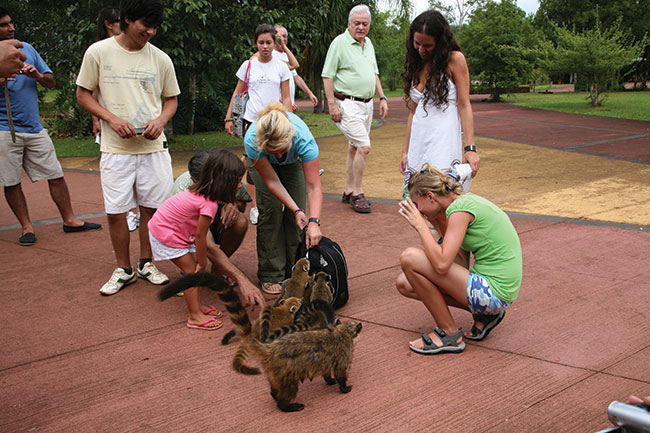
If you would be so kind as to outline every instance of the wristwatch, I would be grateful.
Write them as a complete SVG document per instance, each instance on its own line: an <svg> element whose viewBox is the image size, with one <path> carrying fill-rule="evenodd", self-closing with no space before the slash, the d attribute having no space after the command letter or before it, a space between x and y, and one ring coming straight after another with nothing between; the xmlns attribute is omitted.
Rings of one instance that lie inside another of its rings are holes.
<svg viewBox="0 0 650 433"><path fill-rule="evenodd" d="M463 150L465 152L472 151L476 152L477 150L477 149L476 145L467 145L469 146L465 146Z"/></svg>
<svg viewBox="0 0 650 433"><path fill-rule="evenodd" d="M383 96L378 99L382 100L387 100L387 97L385 96Z"/></svg>
<svg viewBox="0 0 650 433"><path fill-rule="evenodd" d="M308 221L309 223L314 222L319 226L321 225L321 223L320 219L319 219L315 217L312 217L308 219Z"/></svg>

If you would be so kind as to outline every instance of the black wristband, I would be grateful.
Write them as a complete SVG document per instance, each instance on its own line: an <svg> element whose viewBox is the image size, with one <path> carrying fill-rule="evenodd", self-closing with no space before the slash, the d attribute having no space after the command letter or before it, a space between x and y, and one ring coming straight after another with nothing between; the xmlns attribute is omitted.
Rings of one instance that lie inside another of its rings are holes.
<svg viewBox="0 0 650 433"><path fill-rule="evenodd" d="M472 151L476 152L477 150L477 149L476 145L467 145L469 146L465 146L463 150L465 152Z"/></svg>
<svg viewBox="0 0 650 433"><path fill-rule="evenodd" d="M386 100L387 102L387 97L385 96L383 96L378 99L382 100Z"/></svg>
<svg viewBox="0 0 650 433"><path fill-rule="evenodd" d="M318 224L319 227L321 225L321 223L320 219L319 219L315 217L312 217L308 219L308 221L309 223L314 222Z"/></svg>

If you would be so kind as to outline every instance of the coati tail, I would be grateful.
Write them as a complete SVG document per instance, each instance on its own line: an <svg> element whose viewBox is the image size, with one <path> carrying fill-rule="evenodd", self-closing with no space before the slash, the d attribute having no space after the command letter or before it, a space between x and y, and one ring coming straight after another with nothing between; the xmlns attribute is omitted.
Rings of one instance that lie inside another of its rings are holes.
<svg viewBox="0 0 650 433"><path fill-rule="evenodd" d="M270 343L277 339L289 334L296 332L300 332L308 330L311 328L311 324L306 322L300 322L302 323L297 323L280 327L270 334L269 334L264 342L266 343Z"/></svg>
<svg viewBox="0 0 650 433"><path fill-rule="evenodd" d="M158 293L158 298L162 301L171 297L190 288L199 286L203 287L207 287L215 291L220 292L230 288L228 282L224 279L208 272L203 272L199 273L194 273L185 275L163 286Z"/></svg>
<svg viewBox="0 0 650 433"><path fill-rule="evenodd" d="M236 335L236 331L237 330L233 329L224 335L221 341L222 346L223 345L227 345L232 338Z"/></svg>
<svg viewBox="0 0 650 433"><path fill-rule="evenodd" d="M248 359L248 353L244 346L241 345L234 356L232 362L232 366L234 370L242 374L251 375L256 375L262 373L259 369L255 367L250 367L245 363Z"/></svg>
<svg viewBox="0 0 650 433"><path fill-rule="evenodd" d="M264 308L260 314L260 340L262 343L266 343L268 336L269 338L272 316L272 312L271 308Z"/></svg>

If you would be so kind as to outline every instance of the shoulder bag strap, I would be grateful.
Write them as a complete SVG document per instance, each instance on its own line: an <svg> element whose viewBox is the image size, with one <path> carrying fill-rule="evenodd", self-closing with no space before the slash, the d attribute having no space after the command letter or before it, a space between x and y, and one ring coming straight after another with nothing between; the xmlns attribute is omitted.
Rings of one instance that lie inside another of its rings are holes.
<svg viewBox="0 0 650 433"><path fill-rule="evenodd" d="M247 92L248 88L248 84L250 79L250 73L251 65L252 61L250 59L248 62L248 66L246 71L244 83L244 87L242 91L242 93Z"/></svg>

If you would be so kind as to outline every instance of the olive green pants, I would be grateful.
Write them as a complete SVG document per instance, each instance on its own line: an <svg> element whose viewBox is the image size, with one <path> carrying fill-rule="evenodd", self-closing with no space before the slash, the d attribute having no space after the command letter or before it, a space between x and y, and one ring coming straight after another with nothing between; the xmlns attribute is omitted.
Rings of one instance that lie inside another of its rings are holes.
<svg viewBox="0 0 650 433"><path fill-rule="evenodd" d="M296 224L294 215L291 209L283 209L282 203L270 192L259 173L251 164L251 160L247 158L249 171L256 189L256 197L259 214L257 230L258 278L261 283L266 282L278 283L290 276L301 234L300 230ZM304 209L306 201L306 191L302 161L286 165L272 165L282 184L299 207Z"/></svg>

